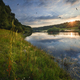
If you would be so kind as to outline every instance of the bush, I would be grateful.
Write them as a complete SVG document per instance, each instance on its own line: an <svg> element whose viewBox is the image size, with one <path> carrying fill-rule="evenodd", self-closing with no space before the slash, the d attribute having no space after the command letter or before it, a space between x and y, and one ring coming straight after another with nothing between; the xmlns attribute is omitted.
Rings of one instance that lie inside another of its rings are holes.
<svg viewBox="0 0 80 80"><path fill-rule="evenodd" d="M48 29L47 33L48 32L49 33L50 32L54 33L55 32L59 32L59 29L58 28L54 26L53 28Z"/></svg>

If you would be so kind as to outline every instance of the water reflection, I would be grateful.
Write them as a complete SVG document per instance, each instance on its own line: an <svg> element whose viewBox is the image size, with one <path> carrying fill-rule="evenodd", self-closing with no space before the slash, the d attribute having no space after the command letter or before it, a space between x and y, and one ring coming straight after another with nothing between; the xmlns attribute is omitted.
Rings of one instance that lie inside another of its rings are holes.
<svg viewBox="0 0 80 80"><path fill-rule="evenodd" d="M73 37L72 31L71 33L71 37Z"/></svg>
<svg viewBox="0 0 80 80"><path fill-rule="evenodd" d="M71 68L72 73L70 74L74 76L74 75L73 71L75 71L73 70L77 71L78 68L75 68L74 70L72 69L75 67L79 67L80 65L80 37L79 33L75 32L61 32L57 34L54 36L54 34L50 34L50 35L47 33L42 33L38 32L40 33L33 33L30 37L26 37L25 40L29 41L31 43L35 46L37 46L37 47L42 49L46 51L48 53L54 56L59 60L56 61L61 62L62 62L62 58L65 66L66 64L69 68L69 72ZM66 63L68 59L69 60L68 63L69 61L70 65L67 65ZM80 80L79 76L77 79L78 80ZM78 75L80 75L79 73ZM76 75L75 77L77 77Z"/></svg>
<svg viewBox="0 0 80 80"><path fill-rule="evenodd" d="M80 37L80 32L78 32L78 33Z"/></svg>

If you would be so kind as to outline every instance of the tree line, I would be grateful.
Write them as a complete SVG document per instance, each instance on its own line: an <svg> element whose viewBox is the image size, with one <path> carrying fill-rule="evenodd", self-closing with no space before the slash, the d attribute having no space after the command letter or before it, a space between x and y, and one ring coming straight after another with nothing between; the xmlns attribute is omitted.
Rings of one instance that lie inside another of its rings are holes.
<svg viewBox="0 0 80 80"><path fill-rule="evenodd" d="M63 30L66 29L74 28L79 30L80 32L80 21L75 21L73 22L68 22L60 24L54 25L44 26L42 27L37 28L33 28L33 31L40 31L45 30L49 30L53 29L54 26L57 28L61 29L62 27Z"/></svg>

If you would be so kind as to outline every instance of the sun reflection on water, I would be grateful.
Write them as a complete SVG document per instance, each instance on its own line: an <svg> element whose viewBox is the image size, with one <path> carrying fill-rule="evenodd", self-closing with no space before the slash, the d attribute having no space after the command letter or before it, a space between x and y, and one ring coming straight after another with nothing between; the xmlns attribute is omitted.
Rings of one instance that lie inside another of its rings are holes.
<svg viewBox="0 0 80 80"><path fill-rule="evenodd" d="M71 37L73 37L72 31L71 33Z"/></svg>

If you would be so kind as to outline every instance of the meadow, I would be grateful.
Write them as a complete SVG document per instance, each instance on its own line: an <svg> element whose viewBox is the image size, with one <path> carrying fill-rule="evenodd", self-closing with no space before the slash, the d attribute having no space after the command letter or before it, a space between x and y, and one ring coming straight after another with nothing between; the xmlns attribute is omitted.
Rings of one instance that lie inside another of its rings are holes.
<svg viewBox="0 0 80 80"><path fill-rule="evenodd" d="M67 72L60 68L56 62L54 62L54 57L53 57L46 53L44 51L37 48L29 43L30 42L25 41L23 35L19 33L8 30L0 29L0 79L3 80L71 80L71 78L69 74Z"/></svg>

